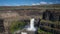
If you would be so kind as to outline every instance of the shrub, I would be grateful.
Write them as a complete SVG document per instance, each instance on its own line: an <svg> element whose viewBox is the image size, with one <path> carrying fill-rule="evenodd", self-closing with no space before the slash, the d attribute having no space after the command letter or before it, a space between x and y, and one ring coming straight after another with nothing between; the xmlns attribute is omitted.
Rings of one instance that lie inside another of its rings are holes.
<svg viewBox="0 0 60 34"><path fill-rule="evenodd" d="M25 22L15 21L13 21L10 27L10 30L13 34L14 31L22 29L26 24Z"/></svg>

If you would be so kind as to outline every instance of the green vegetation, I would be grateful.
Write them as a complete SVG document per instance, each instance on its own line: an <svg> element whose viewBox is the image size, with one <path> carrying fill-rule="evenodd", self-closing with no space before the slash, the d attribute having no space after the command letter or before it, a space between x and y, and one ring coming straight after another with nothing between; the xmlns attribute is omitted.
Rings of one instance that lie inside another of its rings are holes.
<svg viewBox="0 0 60 34"><path fill-rule="evenodd" d="M10 28L10 30L13 34L14 31L22 29L26 24L25 22L15 21L13 21Z"/></svg>
<svg viewBox="0 0 60 34"><path fill-rule="evenodd" d="M39 28L38 29L38 34L54 34L50 32L46 32L42 30Z"/></svg>
<svg viewBox="0 0 60 34"><path fill-rule="evenodd" d="M41 24L43 24L44 29L51 31L49 30L53 29L55 31L59 31L59 30L57 26L59 26L60 25L60 21L55 21L45 20L41 19ZM46 32L40 29L38 29L38 33L41 34L54 34L50 32ZM46 25L47 24L49 25Z"/></svg>
<svg viewBox="0 0 60 34"><path fill-rule="evenodd" d="M40 19L42 19L42 17L44 16L40 15Z"/></svg>
<svg viewBox="0 0 60 34"><path fill-rule="evenodd" d="M57 25L60 25L60 21L55 21L45 20L41 19L41 22L44 23L49 23Z"/></svg>

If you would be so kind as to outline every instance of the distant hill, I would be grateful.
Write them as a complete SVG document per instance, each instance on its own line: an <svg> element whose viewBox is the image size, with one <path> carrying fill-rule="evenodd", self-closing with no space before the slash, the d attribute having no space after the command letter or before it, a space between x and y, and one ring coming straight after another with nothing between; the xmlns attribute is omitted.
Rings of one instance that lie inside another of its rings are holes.
<svg viewBox="0 0 60 34"><path fill-rule="evenodd" d="M50 4L48 5L39 5L27 6L0 6L0 10L8 10L19 9L60 9L60 4Z"/></svg>

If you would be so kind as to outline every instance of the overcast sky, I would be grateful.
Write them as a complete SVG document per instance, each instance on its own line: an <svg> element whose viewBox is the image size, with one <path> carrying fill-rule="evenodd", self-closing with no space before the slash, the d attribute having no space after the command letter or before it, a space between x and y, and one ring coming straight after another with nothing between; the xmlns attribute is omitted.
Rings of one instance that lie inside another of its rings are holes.
<svg viewBox="0 0 60 34"><path fill-rule="evenodd" d="M36 5L47 4L60 4L60 0L0 0L0 6L16 6L27 5Z"/></svg>

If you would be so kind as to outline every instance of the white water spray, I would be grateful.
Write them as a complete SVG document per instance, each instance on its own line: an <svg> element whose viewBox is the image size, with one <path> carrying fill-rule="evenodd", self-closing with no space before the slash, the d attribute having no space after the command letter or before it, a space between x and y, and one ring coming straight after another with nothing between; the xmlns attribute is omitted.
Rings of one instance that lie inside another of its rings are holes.
<svg viewBox="0 0 60 34"><path fill-rule="evenodd" d="M32 18L30 21L30 27L26 29L29 31L36 31L36 28L34 26L34 20L36 19Z"/></svg>

